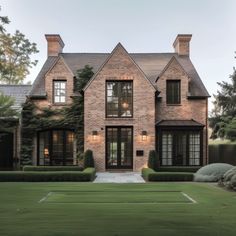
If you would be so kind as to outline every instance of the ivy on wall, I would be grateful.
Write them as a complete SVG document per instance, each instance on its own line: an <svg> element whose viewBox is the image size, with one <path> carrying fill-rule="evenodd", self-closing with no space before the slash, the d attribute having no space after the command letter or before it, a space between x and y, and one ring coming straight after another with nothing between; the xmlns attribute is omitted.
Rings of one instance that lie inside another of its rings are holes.
<svg viewBox="0 0 236 236"><path fill-rule="evenodd" d="M78 70L74 82L74 94L75 94L72 98L72 103L71 105L61 109L41 108L37 107L32 100L28 99L23 105L22 114L21 137L21 166L26 165L32 165L33 139L37 131L48 129L62 128L63 129L72 129L74 130L77 143L76 151L78 156L82 154L84 150L84 98L83 89L87 83L93 75L92 67L87 65L82 69Z"/></svg>

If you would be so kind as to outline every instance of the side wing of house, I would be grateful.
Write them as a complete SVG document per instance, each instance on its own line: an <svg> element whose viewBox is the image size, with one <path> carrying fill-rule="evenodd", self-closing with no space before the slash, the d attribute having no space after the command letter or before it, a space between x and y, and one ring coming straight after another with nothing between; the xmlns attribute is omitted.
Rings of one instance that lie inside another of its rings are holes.
<svg viewBox="0 0 236 236"><path fill-rule="evenodd" d="M159 93L156 102L156 127L157 139L156 148L161 159L161 165L166 166L200 166L207 163L207 120L208 106L207 102L208 94L198 94L198 96L191 96L190 92L191 90L191 81L195 79L189 75L184 65L179 62L178 56L174 56L167 65L161 74L160 74L156 83ZM187 56L184 60L190 60Z"/></svg>

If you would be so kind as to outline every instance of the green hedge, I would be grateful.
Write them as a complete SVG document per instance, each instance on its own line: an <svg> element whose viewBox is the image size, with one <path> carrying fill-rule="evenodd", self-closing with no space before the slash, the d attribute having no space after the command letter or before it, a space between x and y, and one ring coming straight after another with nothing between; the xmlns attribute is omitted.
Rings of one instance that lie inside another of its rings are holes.
<svg viewBox="0 0 236 236"><path fill-rule="evenodd" d="M93 168L87 168L83 171L46 171L44 172L40 171L36 171L32 172L28 171L24 172L25 171L4 171L0 172L0 182L47 182L68 181L77 181L81 182L90 181L94 180L95 176L95 169Z"/></svg>
<svg viewBox="0 0 236 236"><path fill-rule="evenodd" d="M189 172L194 173L198 171L201 167L185 166L171 166L169 167L162 167L158 168L158 170L156 171L161 172Z"/></svg>
<svg viewBox="0 0 236 236"><path fill-rule="evenodd" d="M209 147L209 164L212 163L226 163L234 165L236 165L236 145L235 143L233 144L210 144Z"/></svg>
<svg viewBox="0 0 236 236"><path fill-rule="evenodd" d="M23 171L81 171L84 169L78 166L24 166L23 169Z"/></svg>
<svg viewBox="0 0 236 236"><path fill-rule="evenodd" d="M149 168L143 168L142 170L142 174L143 178L147 181L192 181L194 176L193 173L189 172L156 172L153 170Z"/></svg>

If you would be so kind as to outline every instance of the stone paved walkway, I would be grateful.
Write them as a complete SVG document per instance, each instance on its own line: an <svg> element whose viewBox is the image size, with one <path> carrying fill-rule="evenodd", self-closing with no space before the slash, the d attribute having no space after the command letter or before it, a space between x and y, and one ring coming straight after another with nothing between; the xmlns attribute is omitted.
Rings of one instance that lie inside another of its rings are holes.
<svg viewBox="0 0 236 236"><path fill-rule="evenodd" d="M135 172L124 172L120 173L108 172L99 172L95 174L97 176L95 180L94 179L94 183L145 183L144 179L141 177L141 173Z"/></svg>

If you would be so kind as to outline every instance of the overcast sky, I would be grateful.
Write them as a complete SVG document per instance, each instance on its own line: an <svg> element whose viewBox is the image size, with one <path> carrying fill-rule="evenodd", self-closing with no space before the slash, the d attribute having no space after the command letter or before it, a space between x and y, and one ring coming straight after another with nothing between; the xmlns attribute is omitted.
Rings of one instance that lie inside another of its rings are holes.
<svg viewBox="0 0 236 236"><path fill-rule="evenodd" d="M233 71L233 66L236 66L236 59L234 59L236 48L236 0L39 0L1 0L0 4L2 7L1 15L6 15L10 18L11 22L7 29L8 31L13 32L18 29L23 33L33 42L37 43L40 52L35 57L39 62L37 67L33 68L27 79L33 81L47 57L45 34L60 34L65 43L64 52L111 52L118 42L121 42L128 52L173 52L172 44L177 34L182 33L193 34L190 49L190 55L191 59L210 94L216 93L218 87L216 83L223 80L229 81L229 76Z"/></svg>

